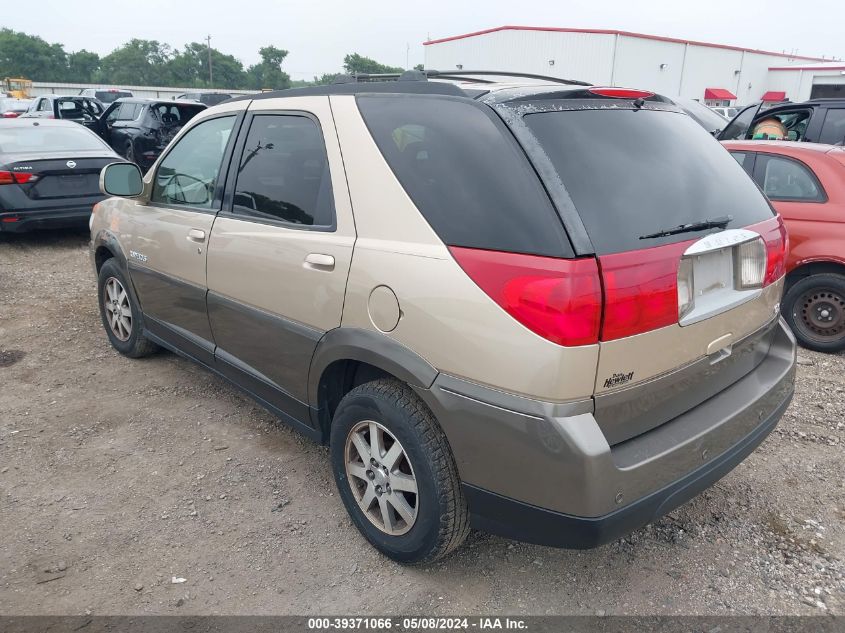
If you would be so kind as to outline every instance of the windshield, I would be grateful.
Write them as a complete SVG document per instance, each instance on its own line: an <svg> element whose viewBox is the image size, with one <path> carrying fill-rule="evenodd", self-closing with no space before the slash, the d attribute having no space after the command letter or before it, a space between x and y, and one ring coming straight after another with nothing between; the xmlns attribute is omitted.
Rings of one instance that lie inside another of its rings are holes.
<svg viewBox="0 0 845 633"><path fill-rule="evenodd" d="M7 153L48 152L73 152L80 151L101 150L105 153L110 153L109 149L94 133L82 126L74 123L67 126L47 125L33 125L8 127L0 126L0 152Z"/></svg>
<svg viewBox="0 0 845 633"><path fill-rule="evenodd" d="M773 217L768 202L742 168L720 144L687 116L669 111L607 109L542 112L527 114L524 121L552 163L584 224L598 255L626 251L682 241L696 236L688 234L639 239L644 236L685 224L732 216L727 228L743 227Z"/></svg>
<svg viewBox="0 0 845 633"><path fill-rule="evenodd" d="M672 99L685 113L691 117L708 132L713 133L721 130L728 124L728 120L710 108L693 99L679 98Z"/></svg>

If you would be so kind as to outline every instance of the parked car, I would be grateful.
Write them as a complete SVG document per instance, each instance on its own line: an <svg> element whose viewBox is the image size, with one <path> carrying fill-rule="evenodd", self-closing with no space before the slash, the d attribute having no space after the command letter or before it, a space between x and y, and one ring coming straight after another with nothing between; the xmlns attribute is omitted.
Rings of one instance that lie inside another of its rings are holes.
<svg viewBox="0 0 845 633"><path fill-rule="evenodd" d="M91 88L80 91L80 95L96 99L97 100L106 105L111 103L121 98L130 98L134 96L130 90L124 89L108 88L110 89L98 89Z"/></svg>
<svg viewBox="0 0 845 633"><path fill-rule="evenodd" d="M34 98L26 112L19 116L23 118L56 119L62 119L74 121L88 127L94 128L99 118L104 112L103 105L96 100L89 97L73 96L45 95Z"/></svg>
<svg viewBox="0 0 845 633"><path fill-rule="evenodd" d="M196 101L204 104L210 107L232 98L231 94L219 92L196 92L192 93L185 93L177 97L175 99Z"/></svg>
<svg viewBox="0 0 845 633"><path fill-rule="evenodd" d="M31 100L26 99L4 98L0 98L0 118L16 118L28 110Z"/></svg>
<svg viewBox="0 0 845 633"><path fill-rule="evenodd" d="M17 118L6 121L0 126L0 232L21 232L36 228L83 226L88 222L93 205L104 198L99 189L99 173L104 166L120 159L97 135L84 127L68 121Z"/></svg>
<svg viewBox="0 0 845 633"><path fill-rule="evenodd" d="M822 352L835 352L845 349L845 148L813 143L795 143L779 141L740 141L724 143L726 147L766 194L785 222L789 236L786 284L782 312L802 346Z"/></svg>
<svg viewBox="0 0 845 633"><path fill-rule="evenodd" d="M845 99L837 98L822 98L799 103L789 103L767 108L761 103L751 105L742 110L719 135L719 140L744 140L754 138L759 123L772 119L778 121L785 131L784 140L813 142L837 145L845 144Z"/></svg>
<svg viewBox="0 0 845 633"><path fill-rule="evenodd" d="M207 107L197 103L138 98L119 99L111 104L97 122L94 129L116 152L145 169L149 168L169 142L190 119Z"/></svg>
<svg viewBox="0 0 845 633"><path fill-rule="evenodd" d="M732 106L712 106L711 109L715 112L729 121L738 114L740 108Z"/></svg>
<svg viewBox="0 0 845 633"><path fill-rule="evenodd" d="M340 496L356 526L372 545L399 562L413 563L440 558L463 542L470 525L503 536L556 546L589 547L608 542L668 512L717 480L747 456L774 428L792 396L796 342L778 313L784 274L785 228L761 192L717 141L669 101L651 92L565 83L484 83L477 90L434 79L348 83L243 96L197 114L144 177L133 164L110 165L101 176L104 192L117 196L97 205L92 220L92 253L103 325L113 348L133 359L163 347L185 355L231 381L303 434L330 445L330 461Z"/></svg>
<svg viewBox="0 0 845 633"><path fill-rule="evenodd" d="M728 120L711 108L693 99L682 97L674 96L669 99L691 117L708 132L714 135L720 133L729 122Z"/></svg>

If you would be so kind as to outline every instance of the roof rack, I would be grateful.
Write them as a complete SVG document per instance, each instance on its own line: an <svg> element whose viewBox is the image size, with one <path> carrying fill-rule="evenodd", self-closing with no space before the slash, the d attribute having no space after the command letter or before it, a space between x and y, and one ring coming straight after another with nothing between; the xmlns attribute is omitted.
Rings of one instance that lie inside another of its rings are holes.
<svg viewBox="0 0 845 633"><path fill-rule="evenodd" d="M461 70L454 71L422 70L411 70L398 73L377 73L373 74L365 73L339 76L334 83L338 84L364 82L389 81L425 81L429 79L447 79L469 81L477 83L495 83L495 80L481 79L476 76L495 76L524 78L541 80L559 84L588 86L594 85L583 81L522 72L490 70Z"/></svg>

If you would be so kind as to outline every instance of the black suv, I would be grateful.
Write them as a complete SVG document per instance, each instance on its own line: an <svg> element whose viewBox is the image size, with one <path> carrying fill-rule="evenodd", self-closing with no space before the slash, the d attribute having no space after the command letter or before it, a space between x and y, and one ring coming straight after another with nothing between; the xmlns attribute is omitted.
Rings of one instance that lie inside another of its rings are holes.
<svg viewBox="0 0 845 633"><path fill-rule="evenodd" d="M743 109L718 136L719 140L742 140L754 138L754 132L757 124L767 119L775 118L781 122L787 133L785 140L813 142L834 145L842 145L845 141L845 99L837 98L819 98L800 103L787 103L764 109L762 103L754 104Z"/></svg>
<svg viewBox="0 0 845 633"><path fill-rule="evenodd" d="M184 125L198 113L205 109L205 105L199 103L137 98L124 98L113 102L105 111L98 121L94 129L117 153L146 170L153 164L162 151Z"/></svg>

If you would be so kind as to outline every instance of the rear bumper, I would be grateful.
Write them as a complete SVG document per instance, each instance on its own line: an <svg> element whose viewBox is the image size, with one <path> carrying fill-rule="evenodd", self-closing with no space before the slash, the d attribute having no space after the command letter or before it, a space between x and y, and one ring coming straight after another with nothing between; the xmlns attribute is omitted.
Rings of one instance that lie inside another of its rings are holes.
<svg viewBox="0 0 845 633"><path fill-rule="evenodd" d="M720 479L752 452L774 428L790 402L794 391L795 340L781 318L775 325L768 353L754 370L713 397L655 429L611 447L591 412L592 400L561 405L536 401L498 392L441 374L429 390L421 391L441 423L453 449L466 494L473 527L514 539L552 546L586 548L609 542L671 511Z"/></svg>
<svg viewBox="0 0 845 633"><path fill-rule="evenodd" d="M76 205L72 206L33 210L10 211L0 213L0 232L11 232L15 233L28 231L36 229L49 228L81 227L87 225L94 203L88 205Z"/></svg>

